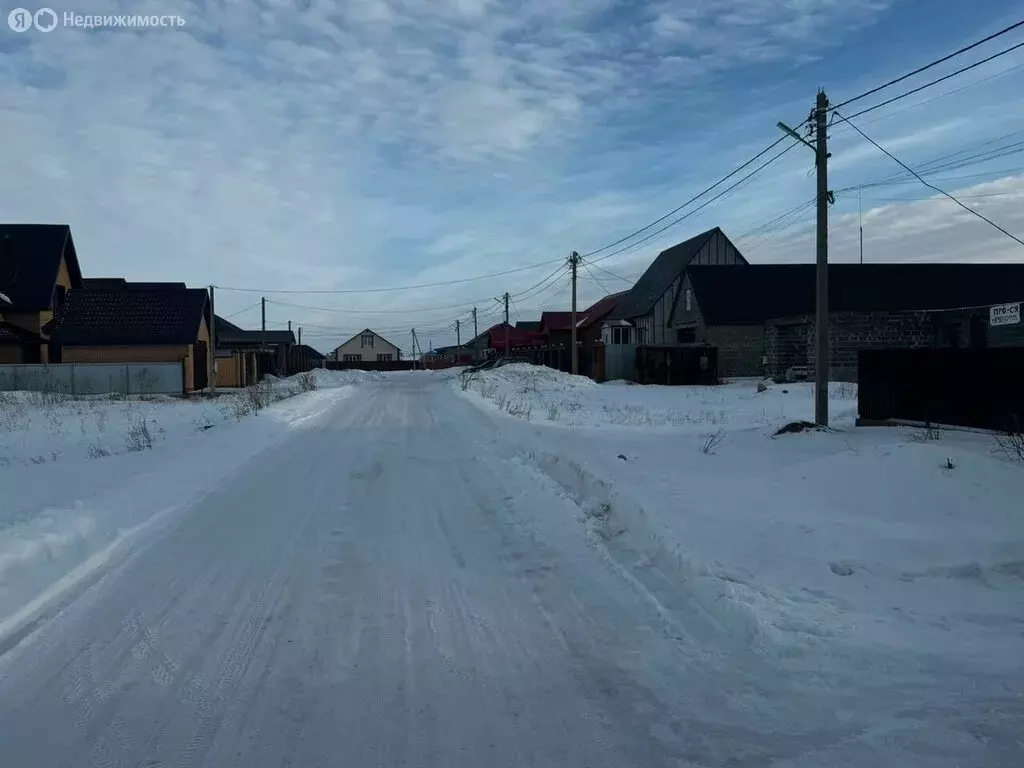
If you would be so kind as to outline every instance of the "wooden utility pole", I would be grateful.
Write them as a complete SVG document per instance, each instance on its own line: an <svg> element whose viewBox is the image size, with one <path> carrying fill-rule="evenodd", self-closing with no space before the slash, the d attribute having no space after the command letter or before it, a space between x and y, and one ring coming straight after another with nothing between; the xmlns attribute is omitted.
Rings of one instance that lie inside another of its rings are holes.
<svg viewBox="0 0 1024 768"><path fill-rule="evenodd" d="M815 107L810 118L815 141L809 142L793 129L781 122L777 124L779 128L814 151L817 177L816 306L815 403L815 422L822 427L828 426L828 393L830 354L829 350L828 309L828 208L832 201L832 195L828 188L827 165L829 154L827 148L827 116L829 103L824 90L818 90Z"/></svg>
<svg viewBox="0 0 1024 768"><path fill-rule="evenodd" d="M211 284L209 288L210 312L210 323L209 332L210 338L208 354L208 377L211 394L216 395L216 381L217 377L216 364L216 326L215 303L215 286Z"/></svg>
<svg viewBox="0 0 1024 768"><path fill-rule="evenodd" d="M816 324L815 419L817 424L824 427L828 426L829 416L828 396L829 376L828 277L828 217L829 195L827 169L829 155L827 149L827 115L829 103L824 91L819 89L816 100L815 117L817 184Z"/></svg>
<svg viewBox="0 0 1024 768"><path fill-rule="evenodd" d="M579 369L577 334L577 273L580 256L577 251L573 251L569 258L571 273L572 292L571 305L571 371L573 375L578 375Z"/></svg>
<svg viewBox="0 0 1024 768"><path fill-rule="evenodd" d="M458 318L456 321L457 343L457 351L461 346L461 338L460 321Z"/></svg>
<svg viewBox="0 0 1024 768"><path fill-rule="evenodd" d="M472 357L475 361L477 357L477 349L479 345L477 341L478 337L477 316L477 309L475 306L472 311L474 333L473 337L474 349L473 347Z"/></svg>
<svg viewBox="0 0 1024 768"><path fill-rule="evenodd" d="M300 347L302 344L302 326L298 327L298 337L297 342Z"/></svg>

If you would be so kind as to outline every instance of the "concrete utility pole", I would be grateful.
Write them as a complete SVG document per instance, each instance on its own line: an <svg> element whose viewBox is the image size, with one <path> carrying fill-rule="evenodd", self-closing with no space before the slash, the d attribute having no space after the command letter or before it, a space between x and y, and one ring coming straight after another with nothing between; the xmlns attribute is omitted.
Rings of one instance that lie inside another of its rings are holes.
<svg viewBox="0 0 1024 768"><path fill-rule="evenodd" d="M830 353L829 349L828 304L828 219L829 194L827 172L828 157L827 144L827 114L829 103L824 90L818 90L815 113L816 131L817 198L816 315L817 337L815 383L815 422L821 426L828 426L829 418L828 394Z"/></svg>
<svg viewBox="0 0 1024 768"><path fill-rule="evenodd" d="M510 355L509 302L510 299L508 291L503 296L504 302L504 312L505 334L505 354L506 360Z"/></svg>
<svg viewBox="0 0 1024 768"><path fill-rule="evenodd" d="M580 256L577 251L573 251L569 258L569 262L571 270L572 295L571 304L571 371L573 375L578 375L579 367L577 337L577 273Z"/></svg>
<svg viewBox="0 0 1024 768"><path fill-rule="evenodd" d="M478 337L477 316L477 309L475 306L472 311L474 333L473 338L475 344ZM474 361L477 356L477 346L474 346L473 353L472 352Z"/></svg>
<svg viewBox="0 0 1024 768"><path fill-rule="evenodd" d="M815 151L817 179L816 319L815 396L815 422L821 426L828 426L828 392L830 360L828 322L828 207L832 201L832 193L828 190L827 165L829 154L827 148L827 116L829 103L824 90L818 90L815 107L812 112L814 143L808 141L783 122L776 123L783 131Z"/></svg>
<svg viewBox="0 0 1024 768"><path fill-rule="evenodd" d="M457 343L457 352L461 347L461 338L460 321L458 318L456 321Z"/></svg>
<svg viewBox="0 0 1024 768"><path fill-rule="evenodd" d="M215 286L211 284L209 287L210 311L210 341L208 353L208 376L211 394L216 395L216 381L217 377L216 364L216 326L215 303Z"/></svg>
<svg viewBox="0 0 1024 768"><path fill-rule="evenodd" d="M412 350L411 354L413 363L413 368L416 369L416 333L415 328L411 328Z"/></svg>

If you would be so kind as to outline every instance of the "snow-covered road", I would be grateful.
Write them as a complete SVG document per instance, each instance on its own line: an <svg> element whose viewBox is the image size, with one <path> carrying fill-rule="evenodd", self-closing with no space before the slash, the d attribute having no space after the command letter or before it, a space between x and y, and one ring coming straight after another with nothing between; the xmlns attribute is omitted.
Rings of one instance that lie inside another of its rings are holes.
<svg viewBox="0 0 1024 768"><path fill-rule="evenodd" d="M505 766L904 765L906 742L873 739L870 714L888 701L908 721L923 714L874 682L859 691L849 688L863 659L851 660L848 677L787 668L788 660L763 653L680 583L672 605L664 604L584 534L571 500L554 492L522 463L537 435L532 428L484 415L435 376L398 375L339 400L327 417L261 453L189 508L161 520L64 601L61 610L0 650L0 766L408 766L444 768ZM971 691L957 682L945 707L977 709ZM652 560L648 583L671 578ZM938 752L920 764L946 765Z"/></svg>

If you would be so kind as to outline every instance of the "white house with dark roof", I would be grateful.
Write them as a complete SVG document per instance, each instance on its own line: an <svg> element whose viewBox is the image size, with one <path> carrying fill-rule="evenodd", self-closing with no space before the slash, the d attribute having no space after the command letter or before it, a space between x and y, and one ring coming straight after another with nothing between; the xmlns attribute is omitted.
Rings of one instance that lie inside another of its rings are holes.
<svg viewBox="0 0 1024 768"><path fill-rule="evenodd" d="M379 334L369 329L364 329L339 346L329 355L329 359L341 362L390 362L400 360L401 354L398 347L385 339Z"/></svg>

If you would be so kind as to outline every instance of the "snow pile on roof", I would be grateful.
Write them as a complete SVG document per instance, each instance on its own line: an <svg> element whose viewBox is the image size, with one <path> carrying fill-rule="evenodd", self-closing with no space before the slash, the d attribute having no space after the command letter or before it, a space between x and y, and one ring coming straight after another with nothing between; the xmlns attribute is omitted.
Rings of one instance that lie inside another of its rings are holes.
<svg viewBox="0 0 1024 768"><path fill-rule="evenodd" d="M759 392L756 381L745 381L714 387L690 386L622 386L620 381L600 385L585 377L574 376L541 366L518 364L467 374L456 382L458 389L477 403L529 421L572 427L610 427L685 430L701 432L724 430L773 429L792 421L813 418L813 384L768 385L767 391ZM833 383L830 389L832 416L842 422L852 422L856 415L856 384Z"/></svg>

